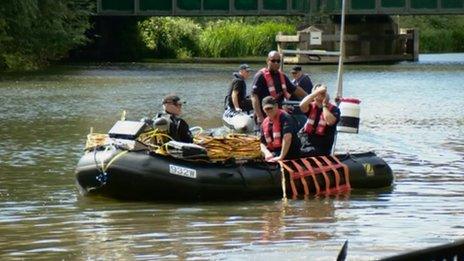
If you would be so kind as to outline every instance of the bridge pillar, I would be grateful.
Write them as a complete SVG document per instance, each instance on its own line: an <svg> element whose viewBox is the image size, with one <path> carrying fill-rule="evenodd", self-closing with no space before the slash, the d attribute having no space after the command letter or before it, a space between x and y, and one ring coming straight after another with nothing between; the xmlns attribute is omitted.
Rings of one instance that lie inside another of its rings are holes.
<svg viewBox="0 0 464 261"><path fill-rule="evenodd" d="M361 62L417 60L418 54L418 31L413 29L404 31L400 29L397 23L389 15L346 15L345 34L345 62ZM297 36L293 37L282 35L277 36L278 49L288 49L285 45L296 46L297 50L315 50L338 51L340 44L339 40L340 24L340 16L331 16L330 19L323 19L320 23L314 24L316 28L322 30L322 43L319 45L310 44L310 28L299 31ZM287 56L285 62L292 63L336 63L338 58L331 56L323 56L316 58L302 54L295 57Z"/></svg>

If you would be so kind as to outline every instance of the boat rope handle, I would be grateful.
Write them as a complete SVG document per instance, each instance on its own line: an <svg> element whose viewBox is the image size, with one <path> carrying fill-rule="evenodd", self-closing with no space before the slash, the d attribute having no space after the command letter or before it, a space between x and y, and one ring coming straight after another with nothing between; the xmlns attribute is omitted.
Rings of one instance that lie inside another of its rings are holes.
<svg viewBox="0 0 464 261"><path fill-rule="evenodd" d="M319 195L320 193L320 187L318 182L314 171L313 168L307 159L303 158L301 160L310 173L311 178L312 177L315 187L316 191L316 195Z"/></svg>
<svg viewBox="0 0 464 261"><path fill-rule="evenodd" d="M297 197L299 192L298 190L304 190L304 196L309 195L311 190L316 196L321 195L327 195L350 191L351 187L349 177L349 170L348 166L340 161L340 159L333 155L329 155L325 156L319 156L288 160L279 161L282 178L282 190L286 197L286 186L289 185L292 191L293 198ZM289 181L285 180L286 171L289 176ZM299 180L301 183L295 183L295 180ZM312 184L314 183L314 192L312 189ZM318 176L322 176L323 180L319 179Z"/></svg>
<svg viewBox="0 0 464 261"><path fill-rule="evenodd" d="M296 197L298 194L298 192L296 188L295 184L293 180L294 175L295 176L294 172L296 172L287 165L288 164L282 163L282 165L289 173L290 178L289 180L292 191L293 197ZM285 175L284 171L283 173L282 171L282 175Z"/></svg>
<svg viewBox="0 0 464 261"><path fill-rule="evenodd" d="M127 150L119 153L108 162L105 167L104 161L102 158L101 163L101 173L95 177L98 182L100 182L100 187L106 184L107 180L107 175L108 177L107 171L111 164L112 164L123 155L127 153L128 152ZM105 150L106 152L106 149Z"/></svg>
<svg viewBox="0 0 464 261"><path fill-rule="evenodd" d="M307 183L305 179L305 175L304 175L306 171L304 171L304 170L295 160L291 160L292 163L295 167L300 175L300 180L303 186L305 196L309 195L309 191Z"/></svg>
<svg viewBox="0 0 464 261"><path fill-rule="evenodd" d="M335 167L332 163L326 156L321 156L322 160L330 167L334 174L335 182L335 189L337 192L340 191L340 177L339 173Z"/></svg>
<svg viewBox="0 0 464 261"><path fill-rule="evenodd" d="M331 156L337 163L339 166L343 167L344 171L345 179L345 185L347 189L347 190L351 190L351 187L349 175L349 169L347 165L341 162L337 156Z"/></svg>
<svg viewBox="0 0 464 261"><path fill-rule="evenodd" d="M100 160L101 166L101 171L104 172L105 172L104 160L102 159ZM110 148L111 147L105 147L104 151L103 152L103 153L107 152ZM96 154L96 149L95 152Z"/></svg>
<svg viewBox="0 0 464 261"><path fill-rule="evenodd" d="M106 172L110 166L112 164L118 159L129 151L126 150L124 151L123 151L119 153L114 157L111 159L107 165L102 168L103 172L105 172L106 174ZM102 166L103 167L103 163Z"/></svg>
<svg viewBox="0 0 464 261"><path fill-rule="evenodd" d="M315 157L310 158L316 163L318 167L321 171L322 176L323 175L325 182L325 192L326 194L330 194L330 180L328 176L327 175L325 168L321 162Z"/></svg>

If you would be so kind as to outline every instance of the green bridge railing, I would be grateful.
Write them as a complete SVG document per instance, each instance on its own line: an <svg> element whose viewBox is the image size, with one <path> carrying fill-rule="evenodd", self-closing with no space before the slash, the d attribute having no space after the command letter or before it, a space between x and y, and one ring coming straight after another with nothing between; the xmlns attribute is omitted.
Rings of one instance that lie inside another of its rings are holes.
<svg viewBox="0 0 464 261"><path fill-rule="evenodd" d="M97 0L97 15L119 15L152 16L239 16L280 15L284 16L295 15L307 15L314 13L323 12L327 14L339 14L341 7L341 0ZM464 0L347 0L347 14L358 14L362 15L375 14L464 14Z"/></svg>

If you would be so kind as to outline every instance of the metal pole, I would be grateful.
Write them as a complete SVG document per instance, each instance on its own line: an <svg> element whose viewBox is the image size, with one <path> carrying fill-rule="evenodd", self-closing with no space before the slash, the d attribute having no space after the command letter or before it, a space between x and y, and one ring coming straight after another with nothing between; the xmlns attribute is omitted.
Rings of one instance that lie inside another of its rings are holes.
<svg viewBox="0 0 464 261"><path fill-rule="evenodd" d="M344 48L344 40L345 18L345 0L342 0L342 9L341 18L340 39L340 50L338 67L337 86L337 90L336 94L335 99L337 102L337 107L339 104L339 100L343 95L343 70ZM337 141L338 132L335 132L334 143L332 147L332 154L334 154Z"/></svg>
<svg viewBox="0 0 464 261"><path fill-rule="evenodd" d="M346 8L345 0L342 0L342 9L341 18L340 39L340 53L338 67L337 86L336 99L341 98L343 95L343 62L345 50L344 43L345 20L345 6Z"/></svg>

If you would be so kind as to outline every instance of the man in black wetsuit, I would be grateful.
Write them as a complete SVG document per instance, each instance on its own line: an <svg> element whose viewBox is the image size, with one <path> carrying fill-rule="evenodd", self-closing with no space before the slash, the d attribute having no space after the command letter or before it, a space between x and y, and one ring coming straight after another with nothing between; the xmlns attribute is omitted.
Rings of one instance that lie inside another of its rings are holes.
<svg viewBox="0 0 464 261"><path fill-rule="evenodd" d="M156 122L158 118L163 118L167 121L168 125L168 135L174 140L187 143L193 143L193 138L188 125L184 120L179 117L182 113L182 105L184 104L177 95L171 94L164 97L163 102L163 112L157 114L154 120Z"/></svg>
<svg viewBox="0 0 464 261"><path fill-rule="evenodd" d="M238 113L243 111L247 111L247 112L251 110L251 102L247 101L246 97L247 87L245 81L249 78L250 74L250 68L247 64L243 64L239 66L239 71L233 74L233 79L228 90L225 100L225 107L226 111L225 112L226 116L231 117Z"/></svg>

